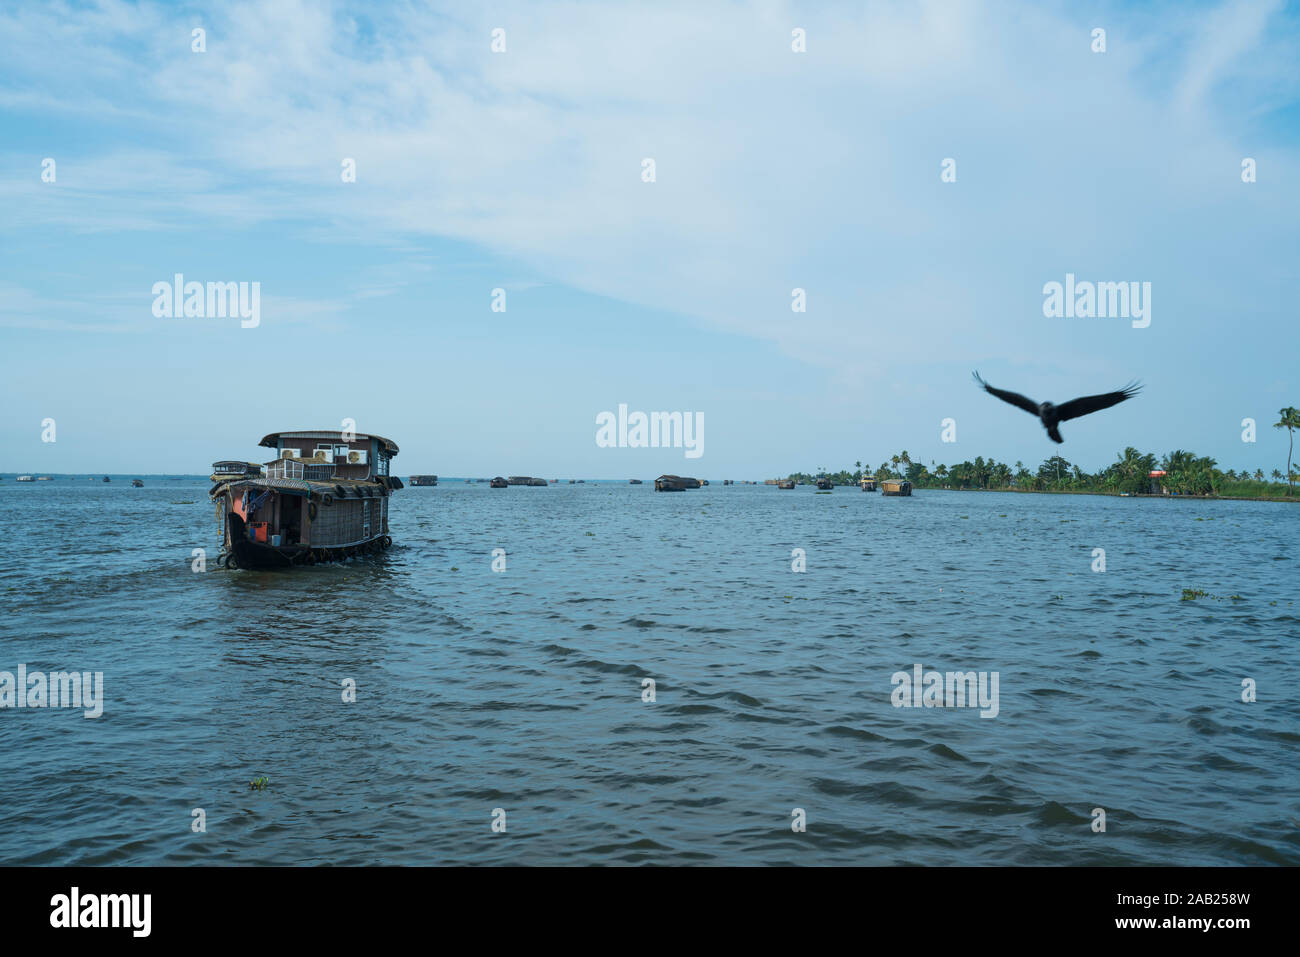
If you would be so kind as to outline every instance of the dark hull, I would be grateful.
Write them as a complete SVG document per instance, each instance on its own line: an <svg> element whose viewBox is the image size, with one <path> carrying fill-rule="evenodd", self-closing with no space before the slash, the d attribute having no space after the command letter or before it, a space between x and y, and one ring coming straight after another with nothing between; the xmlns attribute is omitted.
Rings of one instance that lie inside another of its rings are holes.
<svg viewBox="0 0 1300 957"><path fill-rule="evenodd" d="M242 518L233 512L227 516L229 550L218 561L223 567L253 570L268 570L283 569L298 565L311 565L345 561L349 559L382 552L391 546L391 538L384 534L354 545L339 547L311 547L307 545L295 544L276 546L247 539L247 528Z"/></svg>

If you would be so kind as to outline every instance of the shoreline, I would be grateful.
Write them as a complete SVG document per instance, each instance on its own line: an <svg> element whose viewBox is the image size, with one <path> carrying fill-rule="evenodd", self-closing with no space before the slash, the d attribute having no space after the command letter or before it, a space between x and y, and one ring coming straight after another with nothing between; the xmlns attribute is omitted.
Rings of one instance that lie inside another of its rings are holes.
<svg viewBox="0 0 1300 957"><path fill-rule="evenodd" d="M1251 502L1300 503L1300 496L1272 495L1249 496L1231 495L1171 495L1144 493L1123 493L1109 491L1074 489L981 488L929 487L913 485L914 490L920 492L938 491L968 493L984 493L988 492L1022 494L1069 495L1088 495L1100 497L1197 501L1244 501ZM156 473L97 473L82 474L55 474L50 477L55 480L95 479L104 475L123 478L128 476L155 479L207 482L207 476L199 475ZM605 484L624 485L629 482L626 478L586 478L581 481L586 484ZM440 477L440 484L451 485L465 484L465 477ZM20 475L39 473L0 473L0 481L8 481ZM836 485L836 488L856 489L856 484ZM752 482L751 487L765 487L766 481ZM722 480L709 480L722 488ZM558 483L557 487L569 484L567 479ZM732 487L745 487L739 481Z"/></svg>

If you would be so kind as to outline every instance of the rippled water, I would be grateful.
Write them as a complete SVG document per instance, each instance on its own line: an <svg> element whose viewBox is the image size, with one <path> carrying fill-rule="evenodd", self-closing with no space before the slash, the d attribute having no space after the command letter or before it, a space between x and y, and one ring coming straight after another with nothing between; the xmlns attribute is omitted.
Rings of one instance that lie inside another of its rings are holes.
<svg viewBox="0 0 1300 957"><path fill-rule="evenodd" d="M1298 508L1283 504L920 491L912 498L738 486L656 495L649 484L495 489L461 483L403 490L392 499L393 549L380 559L282 572L191 572L191 549L217 546L206 481L150 480L142 490L116 482L0 483L5 545L0 549L0 669L103 671L107 704L98 720L67 710L1 710L0 862L38 864L270 863L1207 864L1300 863ZM999 715L988 720L971 708L893 708L891 676L918 663L928 669L999 672ZM1242 703L1242 678L1258 682L1258 702ZM792 832L792 809L806 809L807 833ZM207 833L192 832L192 809L205 809ZM806 550L807 572L791 571L793 548ZM1096 806L1108 814L1104 835L1090 829ZM493 808L506 811L506 833L492 833ZM1093 548L1105 548L1107 571L1093 573ZM491 571L495 547L506 549L506 572ZM343 680L356 680L356 703L342 702ZM645 677L657 682L655 703L641 701ZM1181 602L1182 588L1201 588L1210 597Z"/></svg>

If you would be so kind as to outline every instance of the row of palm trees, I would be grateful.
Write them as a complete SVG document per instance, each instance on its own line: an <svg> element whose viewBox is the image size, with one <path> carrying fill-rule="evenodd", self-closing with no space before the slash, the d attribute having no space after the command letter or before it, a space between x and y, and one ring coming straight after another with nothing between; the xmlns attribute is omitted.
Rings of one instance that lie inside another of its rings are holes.
<svg viewBox="0 0 1300 957"><path fill-rule="evenodd" d="M890 457L874 469L875 478L907 478L916 487L993 489L1006 488L1063 491L1101 491L1136 494L1161 490L1181 495L1254 494L1266 491L1264 470L1219 470L1215 459L1179 449L1160 456L1130 447L1117 454L1116 461L1098 473L1090 473L1054 454L1032 471L1019 461L1012 465L981 457L949 466L932 462L928 465L914 461L906 450ZM1294 483L1300 478L1292 464L1294 433L1300 429L1300 410L1290 406L1280 410L1280 419L1273 427L1288 430L1290 442L1286 473L1274 468L1270 475L1274 482L1288 481L1287 494L1294 494ZM814 474L794 473L789 478L807 483L822 475L839 484L856 484L866 473L860 460L852 471L829 472L823 467ZM1152 479L1151 472L1162 469L1166 474Z"/></svg>

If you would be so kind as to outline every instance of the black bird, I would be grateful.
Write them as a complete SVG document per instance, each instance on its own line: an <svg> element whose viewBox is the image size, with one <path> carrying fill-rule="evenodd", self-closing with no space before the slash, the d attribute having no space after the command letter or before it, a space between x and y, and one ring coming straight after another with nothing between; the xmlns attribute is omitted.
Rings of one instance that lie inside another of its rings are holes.
<svg viewBox="0 0 1300 957"><path fill-rule="evenodd" d="M977 372L973 373L976 382L987 392L1038 417L1052 440L1057 443L1064 443L1057 427L1060 422L1080 417L1115 405L1138 394L1141 389L1140 383L1132 383L1121 390L1107 393L1076 398L1057 406L1050 402L1037 403L1021 394L996 388L986 383Z"/></svg>

